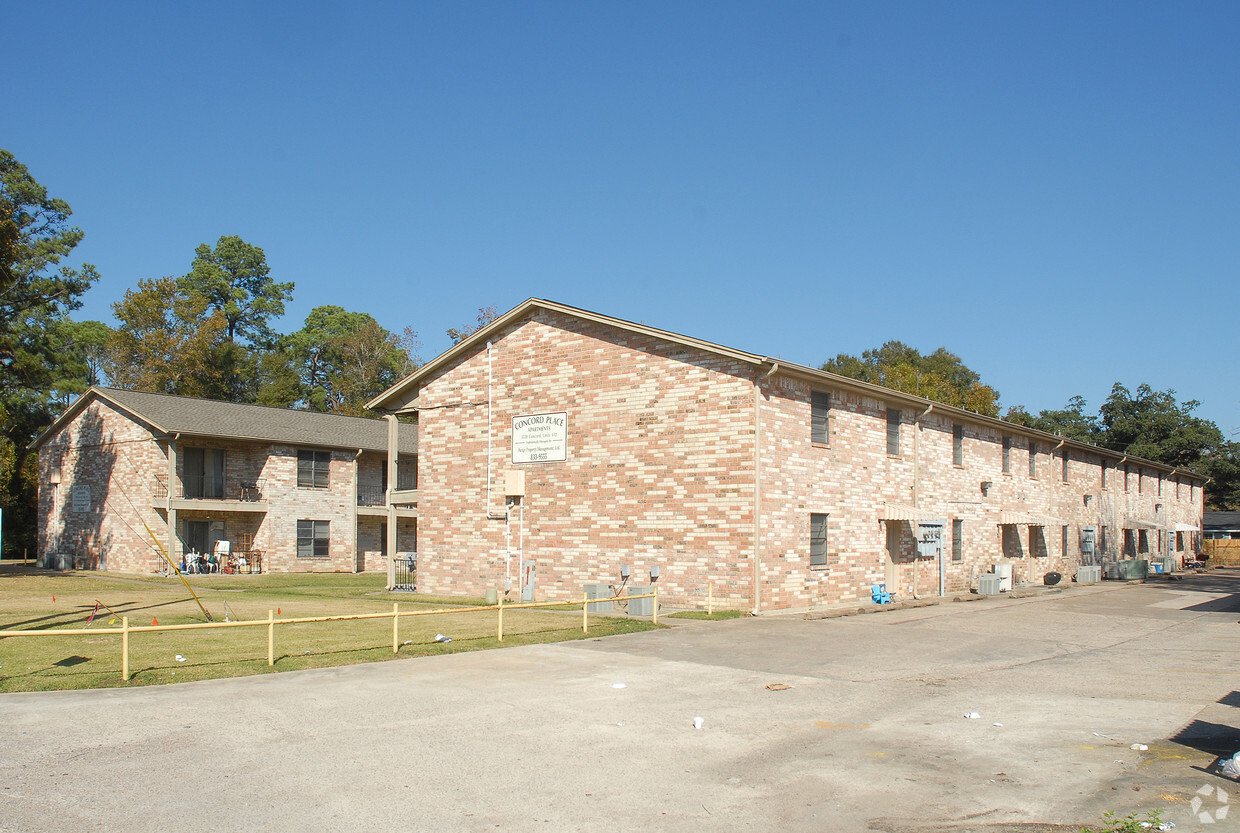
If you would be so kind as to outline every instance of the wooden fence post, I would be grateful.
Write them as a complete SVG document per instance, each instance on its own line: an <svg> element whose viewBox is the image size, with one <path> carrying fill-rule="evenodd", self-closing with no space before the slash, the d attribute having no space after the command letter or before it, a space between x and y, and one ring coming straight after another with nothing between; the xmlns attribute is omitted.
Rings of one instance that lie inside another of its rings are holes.
<svg viewBox="0 0 1240 833"><path fill-rule="evenodd" d="M128 616L122 617L122 680L127 682L130 678L129 669L129 625Z"/></svg>
<svg viewBox="0 0 1240 833"><path fill-rule="evenodd" d="M274 611L269 610L268 615L268 663L269 667L274 665Z"/></svg>
<svg viewBox="0 0 1240 833"><path fill-rule="evenodd" d="M498 616L497 637L498 641L503 642L503 596L498 597Z"/></svg>
<svg viewBox="0 0 1240 833"><path fill-rule="evenodd" d="M708 583L708 615L713 615L713 580Z"/></svg>
<svg viewBox="0 0 1240 833"><path fill-rule="evenodd" d="M394 654L398 653L398 628L399 616L398 603L394 603L393 608L393 613L392 648Z"/></svg>
<svg viewBox="0 0 1240 833"><path fill-rule="evenodd" d="M652 623L658 625L658 609L659 605L658 600L658 587L656 583L653 589L654 598L653 599L653 616Z"/></svg>
<svg viewBox="0 0 1240 833"><path fill-rule="evenodd" d="M583 614L582 627L583 633L588 633L588 594L583 593Z"/></svg>

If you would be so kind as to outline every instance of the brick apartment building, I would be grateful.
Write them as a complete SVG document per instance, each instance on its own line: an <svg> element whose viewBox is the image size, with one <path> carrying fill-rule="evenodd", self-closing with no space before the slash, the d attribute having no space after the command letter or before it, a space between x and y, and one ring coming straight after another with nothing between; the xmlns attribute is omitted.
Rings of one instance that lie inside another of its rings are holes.
<svg viewBox="0 0 1240 833"><path fill-rule="evenodd" d="M156 539L176 561L189 551L212 553L218 540L229 540L231 550L257 554L264 572L348 572L386 569L384 551L416 551L417 441L412 425L390 444L389 432L396 433L396 421L348 417L92 387L31 445L38 449L40 478L38 547L39 557L62 556L77 566L136 572L159 571L163 562Z"/></svg>
<svg viewBox="0 0 1240 833"><path fill-rule="evenodd" d="M968 590L995 564L1010 564L1018 579L1037 581L1053 570L1071 578L1082 561L1177 557L1197 546L1203 511L1203 477L813 369L543 300L530 299L452 348L371 402L369 407L388 414L416 415L420 477L418 512L419 590L452 594L507 588L544 598L580 598L585 583L623 585L622 567L630 567L629 583L648 584L654 571L663 597L673 603L701 603L711 586L717 602L752 610L793 609L868 598L878 582L902 598Z"/></svg>

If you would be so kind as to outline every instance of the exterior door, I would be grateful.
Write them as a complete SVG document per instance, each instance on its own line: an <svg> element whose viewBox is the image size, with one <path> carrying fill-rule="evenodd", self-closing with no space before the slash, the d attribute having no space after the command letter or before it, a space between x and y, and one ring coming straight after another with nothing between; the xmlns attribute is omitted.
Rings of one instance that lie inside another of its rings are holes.
<svg viewBox="0 0 1240 833"><path fill-rule="evenodd" d="M886 543L884 557L884 571L885 581L888 592L898 594L902 592L898 584L899 573L898 562L900 558L901 534L901 527L899 522L893 521L886 521Z"/></svg>

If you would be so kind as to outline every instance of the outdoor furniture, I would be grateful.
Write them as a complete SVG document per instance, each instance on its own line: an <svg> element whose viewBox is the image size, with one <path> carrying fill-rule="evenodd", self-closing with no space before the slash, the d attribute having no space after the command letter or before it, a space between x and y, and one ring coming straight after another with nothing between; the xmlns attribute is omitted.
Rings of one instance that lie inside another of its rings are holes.
<svg viewBox="0 0 1240 833"><path fill-rule="evenodd" d="M256 574L262 573L263 552L260 550L252 550L247 553L246 558L247 562L248 572Z"/></svg>
<svg viewBox="0 0 1240 833"><path fill-rule="evenodd" d="M890 594L887 590L885 584L872 585L872 601L876 604L892 604L892 599Z"/></svg>

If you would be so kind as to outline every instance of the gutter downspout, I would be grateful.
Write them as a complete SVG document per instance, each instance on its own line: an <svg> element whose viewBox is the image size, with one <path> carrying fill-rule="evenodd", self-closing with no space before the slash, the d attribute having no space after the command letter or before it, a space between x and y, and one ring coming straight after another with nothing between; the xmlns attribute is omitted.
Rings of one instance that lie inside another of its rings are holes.
<svg viewBox="0 0 1240 833"><path fill-rule="evenodd" d="M774 362L767 373L759 377L756 370L754 381L754 422L755 432L754 455L754 505L753 516L754 520L753 533L753 604L752 615L758 615L761 611L761 584L760 571L761 549L761 422L760 416L761 394L761 383L772 376L779 369L779 362Z"/></svg>
<svg viewBox="0 0 1240 833"><path fill-rule="evenodd" d="M507 512L497 512L492 509L492 420L493 406L492 389L493 375L492 352L492 343L489 339L486 344L488 377L487 382L487 457L486 476L487 480L485 513L488 520L507 520Z"/></svg>
<svg viewBox="0 0 1240 833"><path fill-rule="evenodd" d="M917 416L915 420L913 470L913 505L915 509L920 509L919 500L919 440L921 433L921 421L933 411L935 404L931 402L926 410ZM939 596L945 596L945 580L944 565L941 538L940 540L938 563L939 573ZM917 586L920 563L916 553L914 557L913 588L913 599L920 599ZM915 546L917 542L915 534Z"/></svg>
<svg viewBox="0 0 1240 833"><path fill-rule="evenodd" d="M364 450L359 448L353 459L353 506L352 517L353 521L352 528L352 540L354 549L353 558L354 563L353 572L356 573L361 571L358 565L358 542L359 520L357 509L357 502L360 486L360 468L359 461Z"/></svg>
<svg viewBox="0 0 1240 833"><path fill-rule="evenodd" d="M166 516L168 520L168 543L167 552L170 557L177 557L181 554L177 546L177 526L178 522L177 511L172 506L172 494L177 485L177 477L176 472L179 453L178 445L181 434L178 432L173 434L169 442L168 469L167 477L168 481L166 504Z"/></svg>

